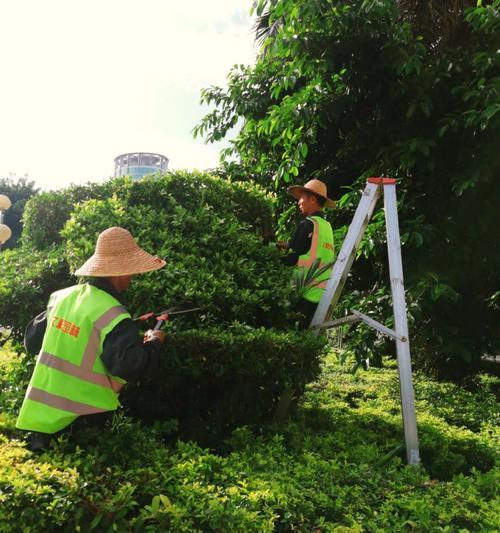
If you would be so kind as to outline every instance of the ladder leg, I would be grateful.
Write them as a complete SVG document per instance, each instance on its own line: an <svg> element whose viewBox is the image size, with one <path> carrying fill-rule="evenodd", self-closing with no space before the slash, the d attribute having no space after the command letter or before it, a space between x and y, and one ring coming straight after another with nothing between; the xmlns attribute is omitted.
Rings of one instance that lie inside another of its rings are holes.
<svg viewBox="0 0 500 533"><path fill-rule="evenodd" d="M337 303L348 275L349 271L354 260L357 248L362 238L381 192L379 185L374 183L368 183L364 191L361 199L345 238L341 249L338 255L325 289L311 322L310 328L321 324L325 321L329 308ZM316 334L319 334L320 329L316 329Z"/></svg>
<svg viewBox="0 0 500 533"><path fill-rule="evenodd" d="M400 384L402 412L407 458L408 464L416 464L420 461L419 454L413 384L412 377L406 306L404 288L399 227L397 211L397 205L395 184L384 184L384 203L386 222L387 240L393 307L395 322L395 330L399 336L406 339L406 342L396 338L396 343Z"/></svg>

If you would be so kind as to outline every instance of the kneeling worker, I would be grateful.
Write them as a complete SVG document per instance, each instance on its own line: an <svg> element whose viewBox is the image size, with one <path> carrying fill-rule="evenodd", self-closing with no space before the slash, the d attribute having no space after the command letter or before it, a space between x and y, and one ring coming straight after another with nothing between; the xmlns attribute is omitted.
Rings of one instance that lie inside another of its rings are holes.
<svg viewBox="0 0 500 533"><path fill-rule="evenodd" d="M165 261L146 252L138 246L129 232L125 228L111 227L99 234L94 254L74 273L79 276L89 276L92 281L54 292L50 297L47 310L31 321L26 330L25 347L29 353L38 353L36 364L16 424L16 428L31 431L31 446L33 450L45 448L51 436L68 427L79 417L84 417L86 421L94 421L108 417L119 405L118 392L127 381L145 381L158 375L162 365L161 343L165 341L165 333L149 330L144 337L144 342L139 341L139 330L122 303L122 294L129 286L133 275L157 270L165 266Z"/></svg>
<svg viewBox="0 0 500 533"><path fill-rule="evenodd" d="M304 186L295 185L288 188L288 192L298 201L298 207L304 218L297 226L290 242L281 242L277 245L289 253L282 258L283 263L289 266L294 266L297 271L303 271L310 268L316 259L320 259L319 268L333 262L335 256L332 227L329 222L324 219L323 208L331 208L335 207L335 202L328 197L326 184L316 179L308 181ZM299 309L305 317L303 325L306 329L311 321L331 273L331 267L316 277L312 283L307 286L302 294Z"/></svg>

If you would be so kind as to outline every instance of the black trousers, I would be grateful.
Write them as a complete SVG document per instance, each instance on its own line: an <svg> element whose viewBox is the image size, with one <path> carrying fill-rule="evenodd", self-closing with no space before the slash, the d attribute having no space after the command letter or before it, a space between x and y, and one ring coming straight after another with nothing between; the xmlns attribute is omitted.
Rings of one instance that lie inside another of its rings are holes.
<svg viewBox="0 0 500 533"><path fill-rule="evenodd" d="M52 440L64 434L71 434L85 428L96 428L103 427L107 421L112 418L114 411L108 411L102 413L80 416L67 427L53 434L50 434L38 432L30 432L28 439L29 446L32 451L42 451L48 448Z"/></svg>
<svg viewBox="0 0 500 533"><path fill-rule="evenodd" d="M297 305L297 309L303 316L299 323L301 329L308 329L315 312L317 308L318 304L304 299L300 299L299 303Z"/></svg>

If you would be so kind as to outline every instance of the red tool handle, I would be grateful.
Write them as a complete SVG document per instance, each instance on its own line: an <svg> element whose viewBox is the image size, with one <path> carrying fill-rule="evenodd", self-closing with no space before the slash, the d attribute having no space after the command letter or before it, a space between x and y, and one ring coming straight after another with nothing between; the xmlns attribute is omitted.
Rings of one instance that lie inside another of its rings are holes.
<svg viewBox="0 0 500 533"><path fill-rule="evenodd" d="M134 320L138 320L143 321L147 320L153 316L154 316L154 312L150 312L140 316L136 319Z"/></svg>
<svg viewBox="0 0 500 533"><path fill-rule="evenodd" d="M157 323L153 329L156 330L158 330L163 326L164 322L168 321L169 316L168 313L164 313L158 316L157 317Z"/></svg>

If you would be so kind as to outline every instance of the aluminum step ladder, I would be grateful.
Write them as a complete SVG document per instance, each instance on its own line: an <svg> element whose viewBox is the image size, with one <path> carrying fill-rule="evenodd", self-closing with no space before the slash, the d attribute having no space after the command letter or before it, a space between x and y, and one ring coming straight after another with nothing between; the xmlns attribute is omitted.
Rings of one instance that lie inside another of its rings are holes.
<svg viewBox="0 0 500 533"><path fill-rule="evenodd" d="M395 339L396 344L401 398L402 414L408 464L418 464L420 460L419 453L409 341L406 306L404 288L396 194L396 180L388 178L369 178L341 249L333 267L332 272L309 327L317 331L351 322L360 321ZM395 330L390 329L371 318L355 310L351 310L351 315L335 320L325 322L328 313L338 302L360 243L378 200L383 192L384 200L388 252Z"/></svg>

